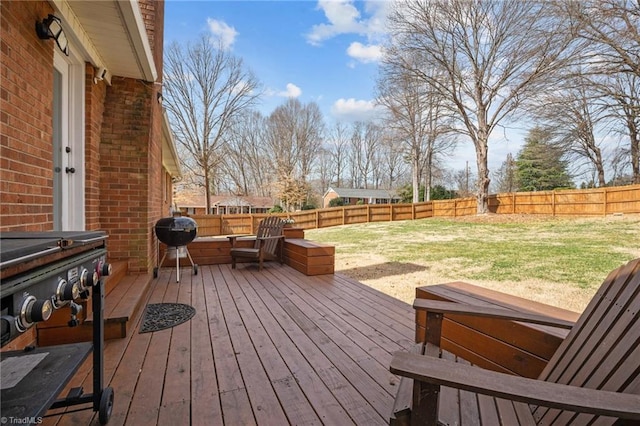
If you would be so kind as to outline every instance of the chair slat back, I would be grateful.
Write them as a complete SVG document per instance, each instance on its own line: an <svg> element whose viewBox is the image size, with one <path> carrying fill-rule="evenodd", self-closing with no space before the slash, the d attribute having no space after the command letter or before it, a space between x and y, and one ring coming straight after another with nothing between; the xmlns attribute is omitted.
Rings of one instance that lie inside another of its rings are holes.
<svg viewBox="0 0 640 426"><path fill-rule="evenodd" d="M542 380L582 387L628 393L640 393L640 259L636 259L611 272L539 377ZM541 407L534 409L534 416L538 424L591 424L595 417L590 415L575 415L574 413ZM596 424L613 424L617 419L596 418Z"/></svg>
<svg viewBox="0 0 640 426"><path fill-rule="evenodd" d="M283 235L283 230L284 224L280 217L274 216L269 216L261 221L256 232L256 240L254 248L260 248L260 238L271 237ZM277 238L263 241L262 249L267 253L273 255L276 251L278 243Z"/></svg>

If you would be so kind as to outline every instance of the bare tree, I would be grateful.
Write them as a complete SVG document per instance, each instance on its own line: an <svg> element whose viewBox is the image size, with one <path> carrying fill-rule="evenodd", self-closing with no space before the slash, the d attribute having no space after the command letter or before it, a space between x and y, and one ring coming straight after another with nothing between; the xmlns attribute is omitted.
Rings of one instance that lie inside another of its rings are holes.
<svg viewBox="0 0 640 426"><path fill-rule="evenodd" d="M330 179L337 187L341 187L344 181L346 171L348 167L349 152L348 154L349 142L348 129L345 123L337 122L327 138L326 143L327 149L331 154L331 159L335 173Z"/></svg>
<svg viewBox="0 0 640 426"><path fill-rule="evenodd" d="M621 134L629 138L627 148L623 148L614 157L616 170L623 169L624 159L628 158L626 162L631 168L631 182L640 184L640 77L630 73L620 73L611 76L607 76L606 80L596 86L599 91L610 101L609 118L613 120L615 129Z"/></svg>
<svg viewBox="0 0 640 426"><path fill-rule="evenodd" d="M632 181L640 183L640 137L639 133L640 121L640 101L638 96L640 73L640 2L636 0L585 0L581 1L554 1L559 13L565 16L574 34L588 42L588 49L582 53L582 63L586 64L586 70L593 84L611 106L609 118L616 122L614 127L629 137L629 148L622 148L612 157L618 171L622 160L627 157L632 170Z"/></svg>
<svg viewBox="0 0 640 426"><path fill-rule="evenodd" d="M517 170L516 163L511 153L508 153L506 158L499 169L494 172L494 180L496 192L514 192L518 190L517 177Z"/></svg>
<svg viewBox="0 0 640 426"><path fill-rule="evenodd" d="M560 11L568 17L568 22L571 22L573 32L589 42L589 62L598 72L607 73L630 73L640 78L640 2L636 0L585 0L575 1L564 0L555 2Z"/></svg>
<svg viewBox="0 0 640 426"><path fill-rule="evenodd" d="M224 160L224 173L229 181L229 192L239 195L248 195L271 196L271 188L270 184L273 180L265 144L264 130L266 126L266 118L256 111L247 111L235 119L226 137L226 154Z"/></svg>
<svg viewBox="0 0 640 426"><path fill-rule="evenodd" d="M280 196L286 208L301 207L305 200L297 198L301 193L305 193L309 196L309 188L308 179L318 152L322 144L324 129L323 117L317 104L312 102L304 105L296 99L291 98L282 105L276 108L269 117L266 135L266 142L273 160L275 171L279 182Z"/></svg>
<svg viewBox="0 0 640 426"><path fill-rule="evenodd" d="M600 105L599 96L591 82L577 72L572 76L564 80L564 88L549 93L541 97L537 113L548 130L552 132L554 138L559 147L568 157L575 159L574 166L578 170L581 165L580 160L585 160L596 178L597 185L601 187L606 186L605 171L605 164L601 144L606 135L603 123L607 117L605 108Z"/></svg>
<svg viewBox="0 0 640 426"><path fill-rule="evenodd" d="M379 167L379 148L382 141L382 133L380 128L373 123L369 122L357 122L352 125L352 130L350 144L351 163L353 188L365 188L376 187L376 177Z"/></svg>
<svg viewBox="0 0 640 426"><path fill-rule="evenodd" d="M413 194L413 202L419 202L419 188L424 176L426 190L425 199L429 200L433 162L438 154L445 153L454 147L456 141L449 137L451 130L451 118L445 115L444 101L439 92L435 90L421 78L401 67L392 59L381 67L381 73L377 83L378 97L378 103L386 107L389 113L388 126L394 129L404 149L405 154L411 165ZM430 69L424 72L432 73L436 70Z"/></svg>
<svg viewBox="0 0 640 426"><path fill-rule="evenodd" d="M221 44L204 35L195 43L184 46L174 43L167 49L164 64L164 72L163 94L178 144L184 148L189 157L186 164L192 164L191 170L205 188L207 211L211 208L210 197L220 177L217 173L222 160L224 135L234 118L251 106L259 95L257 80L251 72L246 69L242 61L223 48Z"/></svg>
<svg viewBox="0 0 640 426"><path fill-rule="evenodd" d="M525 100L531 98L551 82L551 77L563 67L563 57L572 57L567 51L574 39L563 23L545 2L533 0L476 1L462 0L408 0L397 4L389 20L391 42L386 60L416 76L432 87L444 99L450 101L449 108L458 121L457 130L471 139L475 148L478 177L476 195L479 214L488 212L488 192L490 181L487 161L489 137L496 126L513 115ZM437 72L429 72L432 67Z"/></svg>
<svg viewBox="0 0 640 426"><path fill-rule="evenodd" d="M333 155L328 149L323 147L319 150L315 169L317 177L315 192L321 196L325 193L331 184L335 176L335 170L332 159Z"/></svg>
<svg viewBox="0 0 640 426"><path fill-rule="evenodd" d="M392 190L397 188L398 184L403 181L408 174L408 169L403 148L397 141L397 137L395 131L390 128L385 128L383 132L380 150L381 154L380 165L384 179L382 186L386 189Z"/></svg>

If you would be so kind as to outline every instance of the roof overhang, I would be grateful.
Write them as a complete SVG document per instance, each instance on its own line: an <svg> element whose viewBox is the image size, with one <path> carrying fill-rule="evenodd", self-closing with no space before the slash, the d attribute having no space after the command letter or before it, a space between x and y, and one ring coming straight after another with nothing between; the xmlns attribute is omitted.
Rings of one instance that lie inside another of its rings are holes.
<svg viewBox="0 0 640 426"><path fill-rule="evenodd" d="M104 77L109 82L112 75L138 79L150 82L155 82L158 76L140 8L137 0L103 0L99 1L83 0L50 0L56 11L56 15L61 18L66 35L80 51L81 56L96 68L105 70Z"/></svg>
<svg viewBox="0 0 640 426"><path fill-rule="evenodd" d="M169 120L166 111L163 111L162 130L162 160L163 166L172 177L173 178L182 178L182 173L179 160L170 126Z"/></svg>

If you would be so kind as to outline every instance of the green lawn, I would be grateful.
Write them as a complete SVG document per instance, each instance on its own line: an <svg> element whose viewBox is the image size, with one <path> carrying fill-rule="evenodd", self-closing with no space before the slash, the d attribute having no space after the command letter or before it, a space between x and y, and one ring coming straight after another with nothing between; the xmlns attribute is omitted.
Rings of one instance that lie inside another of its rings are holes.
<svg viewBox="0 0 640 426"><path fill-rule="evenodd" d="M352 258L351 265L360 258L366 263L366 258L377 257L388 263L422 265L431 269L439 269L447 278L472 282L492 281L507 287L512 283L535 280L565 284L595 291L608 272L625 262L640 256L640 215L587 218L565 218L513 216L500 217L495 216L452 219L433 218L420 220L363 224L306 231L306 237L312 240L335 244L337 257Z"/></svg>

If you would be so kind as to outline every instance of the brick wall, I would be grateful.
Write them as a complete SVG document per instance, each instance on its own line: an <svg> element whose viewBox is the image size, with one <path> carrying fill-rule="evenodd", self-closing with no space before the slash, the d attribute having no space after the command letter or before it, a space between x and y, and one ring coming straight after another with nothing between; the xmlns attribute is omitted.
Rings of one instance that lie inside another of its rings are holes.
<svg viewBox="0 0 640 426"><path fill-rule="evenodd" d="M53 180L52 151L53 49L53 41L38 39L33 24L53 11L46 1L14 2L1 1L0 6L0 53L2 60L0 85L0 231L21 230L43 231L53 229Z"/></svg>
<svg viewBox="0 0 640 426"><path fill-rule="evenodd" d="M156 264L156 244L153 226L159 218L168 214L168 201L164 196L166 177L162 168L162 109L157 100L161 79L154 83L114 76L110 87L103 81L93 84L94 68L88 63L85 69L85 216L87 229L102 229L109 233L109 254L111 259L131 259L130 266L131 271L147 271ZM17 230L47 231L53 229L53 164L52 145L53 63L54 41L39 40L35 32L34 23L54 12L47 1L0 1L0 52L2 59L0 84L0 231ZM164 2L160 0L141 0L140 5L159 75L162 71Z"/></svg>
<svg viewBox="0 0 640 426"><path fill-rule="evenodd" d="M164 211L162 155L162 106L157 102L161 79L156 83L118 77L112 77L112 86L106 88L105 106L100 145L100 207L102 227L109 233L109 255L111 259L129 259L129 270L133 272L148 272L157 262L156 238L153 228L157 220L168 213ZM139 2L156 61L156 69L161 72L162 43L154 43L162 35L164 2L144 0Z"/></svg>
<svg viewBox="0 0 640 426"><path fill-rule="evenodd" d="M148 253L146 245L148 233L147 229L149 176L151 108L153 85L137 80L119 77L112 77L112 85L106 91L104 118L102 128L100 148L100 209L102 227L109 232L109 254L112 259L133 259L142 257ZM130 268L134 270L143 270L141 260L132 260Z"/></svg>
<svg viewBox="0 0 640 426"><path fill-rule="evenodd" d="M87 230L95 230L101 228L100 215L100 173L97 173L101 166L100 159L100 144L106 93L106 81L100 81L95 85L94 80L95 68L91 65L87 63L85 77L85 193L85 221Z"/></svg>

